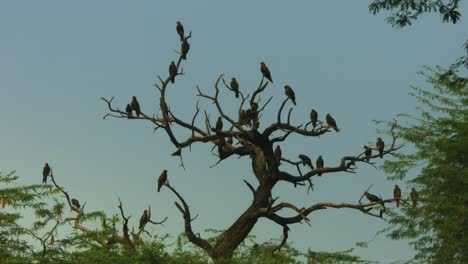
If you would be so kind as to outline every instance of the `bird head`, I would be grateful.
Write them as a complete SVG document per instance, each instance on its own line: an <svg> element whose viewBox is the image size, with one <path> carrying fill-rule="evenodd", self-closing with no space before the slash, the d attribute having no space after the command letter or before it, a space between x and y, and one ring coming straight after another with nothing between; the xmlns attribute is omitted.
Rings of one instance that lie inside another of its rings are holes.
<svg viewBox="0 0 468 264"><path fill-rule="evenodd" d="M176 24L179 25L182 23L179 21L177 21Z"/></svg>
<svg viewBox="0 0 468 264"><path fill-rule="evenodd" d="M369 147L368 146L364 146L364 149L368 149Z"/></svg>
<svg viewBox="0 0 468 264"><path fill-rule="evenodd" d="M148 213L148 210L144 210L144 213Z"/></svg>
<svg viewBox="0 0 468 264"><path fill-rule="evenodd" d="M379 137L378 136L377 141L381 141L383 140Z"/></svg>
<svg viewBox="0 0 468 264"><path fill-rule="evenodd" d="M259 63L263 66L265 66L265 63L263 62Z"/></svg>
<svg viewBox="0 0 468 264"><path fill-rule="evenodd" d="M49 165L46 161L45 166L47 166L48 168Z"/></svg>
<svg viewBox="0 0 468 264"><path fill-rule="evenodd" d="M395 185L395 188L399 188L399 186L397 185Z"/></svg>
<svg viewBox="0 0 468 264"><path fill-rule="evenodd" d="M163 173L167 173L168 171L167 170L163 170Z"/></svg>
<svg viewBox="0 0 468 264"><path fill-rule="evenodd" d="M236 78L233 78L230 80L235 81L236 81Z"/></svg>
<svg viewBox="0 0 468 264"><path fill-rule="evenodd" d="M369 195L369 193L367 191L363 194L365 195Z"/></svg>

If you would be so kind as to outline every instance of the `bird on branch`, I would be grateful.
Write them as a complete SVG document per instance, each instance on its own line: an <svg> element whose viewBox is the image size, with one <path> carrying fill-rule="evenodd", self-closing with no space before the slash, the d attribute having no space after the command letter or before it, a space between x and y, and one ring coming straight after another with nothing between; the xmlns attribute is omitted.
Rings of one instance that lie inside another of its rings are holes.
<svg viewBox="0 0 468 264"><path fill-rule="evenodd" d="M313 168L313 164L312 166L311 160L307 155L303 154L299 154L298 156L301 160L303 165L304 166L308 165L312 170Z"/></svg>
<svg viewBox="0 0 468 264"><path fill-rule="evenodd" d="M329 128L333 128L336 132L339 132L339 130L336 123L335 119L329 114L327 114L326 117L326 121Z"/></svg>
<svg viewBox="0 0 468 264"><path fill-rule="evenodd" d="M234 91L236 99L237 98L239 97L239 85L236 79L237 78L232 78L230 84L231 89Z"/></svg>
<svg viewBox="0 0 468 264"><path fill-rule="evenodd" d="M168 178L167 171L168 170L164 170L161 174L158 179L158 192L160 192L161 187L165 184Z"/></svg>
<svg viewBox="0 0 468 264"><path fill-rule="evenodd" d="M127 112L128 119L131 119L133 115L132 114L132 109L130 104L127 104L126 109L125 107L126 114Z"/></svg>
<svg viewBox="0 0 468 264"><path fill-rule="evenodd" d="M138 118L141 113L140 106L138 101L135 95L134 97L133 95L132 100L130 105L132 110L136 112L136 115Z"/></svg>
<svg viewBox="0 0 468 264"><path fill-rule="evenodd" d="M394 199L396 200L396 204L398 208L399 207L401 196L401 190L398 185L395 185L393 193L394 195Z"/></svg>
<svg viewBox="0 0 468 264"><path fill-rule="evenodd" d="M42 182L44 185L47 181L47 178L49 175L51 171L51 170L48 163L45 163L45 166L43 168L43 178Z"/></svg>
<svg viewBox="0 0 468 264"><path fill-rule="evenodd" d="M181 22L179 21L177 21L176 24L177 24L176 29L177 32L180 37L180 39L182 42L185 38L184 33L184 28Z"/></svg>
<svg viewBox="0 0 468 264"><path fill-rule="evenodd" d="M317 169L321 169L324 168L324 161L321 155L320 154L316 161L316 167ZM319 171L318 176L321 176L322 174L322 172L320 172Z"/></svg>
<svg viewBox="0 0 468 264"><path fill-rule="evenodd" d="M379 152L380 158L383 158L383 153L385 145L384 141L379 137L377 140L376 145L376 147Z"/></svg>
<svg viewBox="0 0 468 264"><path fill-rule="evenodd" d="M221 132L223 127L223 123L222 118L223 117L219 116L216 123L215 127L215 131L217 132Z"/></svg>
<svg viewBox="0 0 468 264"><path fill-rule="evenodd" d="M172 61L169 67L169 74L171 82L172 83L174 83L175 82L175 78L177 74L177 67L174 62L175 61Z"/></svg>
<svg viewBox="0 0 468 264"><path fill-rule="evenodd" d="M81 209L81 206L78 200L76 199L71 199L71 201L72 205L78 209Z"/></svg>
<svg viewBox="0 0 468 264"><path fill-rule="evenodd" d="M266 78L272 83L273 83L273 82L270 71L269 70L263 61L262 63L261 61L261 67L260 67L262 75Z"/></svg>
<svg viewBox="0 0 468 264"><path fill-rule="evenodd" d="M284 87L286 96L292 101L294 105L296 105L295 94L293 90L289 85L285 85Z"/></svg>
<svg viewBox="0 0 468 264"><path fill-rule="evenodd" d="M148 210L144 210L144 211L140 219L139 225L139 229L142 229L144 226L149 220Z"/></svg>
<svg viewBox="0 0 468 264"><path fill-rule="evenodd" d="M372 156L372 149L370 147L366 146L364 146L365 152L364 151L365 157L365 158L368 162L369 161L371 156Z"/></svg>
<svg viewBox="0 0 468 264"><path fill-rule="evenodd" d="M416 190L414 189L416 188L412 188L412 190L410 194L410 198L412 202L412 205L413 209L416 209L417 207L418 194Z"/></svg>
<svg viewBox="0 0 468 264"><path fill-rule="evenodd" d="M279 145L277 145L275 149L274 154L278 162L279 164L282 156L282 151Z"/></svg>
<svg viewBox="0 0 468 264"><path fill-rule="evenodd" d="M190 44L188 43L187 38L184 38L181 45L182 59L186 60L186 57L188 53L190 48Z"/></svg>
<svg viewBox="0 0 468 264"><path fill-rule="evenodd" d="M310 113L310 118L314 129L316 127L318 118L318 114L313 108Z"/></svg>

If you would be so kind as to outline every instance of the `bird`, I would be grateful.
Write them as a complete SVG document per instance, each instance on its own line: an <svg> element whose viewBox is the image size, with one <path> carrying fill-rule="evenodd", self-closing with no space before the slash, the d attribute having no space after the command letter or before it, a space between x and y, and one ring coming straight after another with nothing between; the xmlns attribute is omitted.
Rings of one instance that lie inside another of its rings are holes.
<svg viewBox="0 0 468 264"><path fill-rule="evenodd" d="M410 198L412 202L413 209L417 208L418 193L417 192L414 187L413 189L412 187L412 190L410 194Z"/></svg>
<svg viewBox="0 0 468 264"><path fill-rule="evenodd" d="M181 156L181 150L183 149L179 148L178 150L171 154L171 156Z"/></svg>
<svg viewBox="0 0 468 264"><path fill-rule="evenodd" d="M297 156L301 159L303 165L305 166L307 165L311 168L313 169L313 164L312 166L311 160L308 156L304 154L301 154Z"/></svg>
<svg viewBox="0 0 468 264"><path fill-rule="evenodd" d="M177 24L176 28L177 32L180 37L180 40L183 41L184 37L185 39L184 34L184 28L181 22L179 21L177 21L176 24Z"/></svg>
<svg viewBox="0 0 468 264"><path fill-rule="evenodd" d="M128 119L132 118L133 114L132 116L132 109L130 104L127 104L125 111L126 111L128 118Z"/></svg>
<svg viewBox="0 0 468 264"><path fill-rule="evenodd" d="M234 78L232 78L230 84L231 89L235 92L235 97L238 98L239 96L239 85L236 79Z"/></svg>
<svg viewBox="0 0 468 264"><path fill-rule="evenodd" d="M139 228L140 229L142 229L144 226L149 220L148 210L144 210L144 211L140 219Z"/></svg>
<svg viewBox="0 0 468 264"><path fill-rule="evenodd" d="M318 114L313 108L310 113L310 117L313 127L315 128L317 124L318 116Z"/></svg>
<svg viewBox="0 0 468 264"><path fill-rule="evenodd" d="M161 174L158 179L158 191L159 193L161 188L166 182L168 177L167 172L167 170L164 170Z"/></svg>
<svg viewBox="0 0 468 264"><path fill-rule="evenodd" d="M371 156L372 156L372 149L370 147L366 146L364 146L365 152L364 151L365 157L365 158L368 162L369 161Z"/></svg>
<svg viewBox="0 0 468 264"><path fill-rule="evenodd" d="M242 108L239 112L238 121L239 124L241 125L245 124L246 116L246 111L243 109Z"/></svg>
<svg viewBox="0 0 468 264"><path fill-rule="evenodd" d="M181 47L181 51L182 59L186 60L186 57L188 53L190 48L190 44L188 43L187 38L184 38L182 41Z"/></svg>
<svg viewBox="0 0 468 264"><path fill-rule="evenodd" d="M384 141L379 137L377 140L376 145L377 149L379 152L380 158L383 158L383 153L385 145Z"/></svg>
<svg viewBox="0 0 468 264"><path fill-rule="evenodd" d="M43 180L42 182L43 184L47 182L47 178L49 175L51 171L51 170L48 163L45 163L45 166L43 168Z"/></svg>
<svg viewBox="0 0 468 264"><path fill-rule="evenodd" d="M71 199L71 202L73 206L79 209L81 209L81 206L78 200L76 199Z"/></svg>
<svg viewBox="0 0 468 264"><path fill-rule="evenodd" d="M280 161L282 156L282 152L280 147L278 144L275 149L274 154L278 162Z"/></svg>
<svg viewBox="0 0 468 264"><path fill-rule="evenodd" d="M316 161L316 168L319 169L324 168L324 161L321 155L320 154ZM322 172L320 172L319 171L318 176L321 176L322 174Z"/></svg>
<svg viewBox="0 0 468 264"><path fill-rule="evenodd" d="M396 204L398 208L399 207L401 196L401 190L398 185L395 185L393 193L394 195L394 199L396 200Z"/></svg>
<svg viewBox="0 0 468 264"><path fill-rule="evenodd" d="M326 117L326 121L329 128L331 127L332 128L337 132L339 132L339 130L337 126L336 122L333 117L329 114L327 113Z"/></svg>
<svg viewBox="0 0 468 264"><path fill-rule="evenodd" d="M174 62L175 61L172 61L169 67L169 76L172 84L173 83L175 82L175 78L177 74L177 67Z"/></svg>
<svg viewBox="0 0 468 264"><path fill-rule="evenodd" d="M270 71L269 70L263 61L262 63L261 61L261 67L260 67L262 75L266 78L272 83L273 83L273 82Z"/></svg>
<svg viewBox="0 0 468 264"><path fill-rule="evenodd" d="M379 197L373 194L371 194L366 191L364 194L369 201L372 202L378 202L382 201Z"/></svg>
<svg viewBox="0 0 468 264"><path fill-rule="evenodd" d="M138 118L141 113L140 106L138 101L135 95L134 97L133 95L132 100L130 104L132 110L136 112L136 115Z"/></svg>
<svg viewBox="0 0 468 264"><path fill-rule="evenodd" d="M3 196L1 200L1 207L2 209L5 208L6 205L8 201L8 196Z"/></svg>
<svg viewBox="0 0 468 264"><path fill-rule="evenodd" d="M286 96L292 101L294 105L296 105L295 94L293 90L289 85L285 85L284 87Z"/></svg>
<svg viewBox="0 0 468 264"><path fill-rule="evenodd" d="M223 123L222 118L223 117L219 116L216 123L215 127L216 131L221 132L223 127Z"/></svg>

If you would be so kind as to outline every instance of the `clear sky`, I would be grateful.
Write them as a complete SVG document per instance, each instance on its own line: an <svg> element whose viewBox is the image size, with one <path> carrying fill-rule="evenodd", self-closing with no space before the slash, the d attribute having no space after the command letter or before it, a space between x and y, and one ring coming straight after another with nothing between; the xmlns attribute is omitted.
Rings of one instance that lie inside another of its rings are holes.
<svg viewBox="0 0 468 264"><path fill-rule="evenodd" d="M179 167L179 159L169 156L175 149L162 132L153 133L153 128L149 123L116 119L101 120L108 107L98 98L116 96L115 102L122 108L136 94L144 112L150 114L159 110L159 96L153 84L158 74L166 76L169 63L178 56L174 51L180 44L175 29L176 21L182 21L187 31L192 30L191 49L183 68L186 74L177 79L175 87L170 88L169 99L175 112L187 120L191 119L196 100L195 84L212 93L214 81L221 72L237 78L243 91L251 91L260 82L259 61L266 61L275 81L267 93L276 96L268 111L275 112L284 95L282 85L289 84L295 89L298 105L293 119L298 123L307 118L311 108L317 109L322 119L327 112L333 115L343 131L316 138L291 137L290 144L282 144L283 154L292 158L303 152L314 158L322 154L326 164L337 165L341 156L361 152L363 144L374 143L377 136L372 119L388 120L400 113L414 113L415 100L408 96L409 85L424 85L424 81L416 74L423 66L448 65L462 55L468 24L464 16L458 25L441 23L438 15L433 14L420 19L411 27L398 30L385 23L383 15L373 16L367 10L368 1L112 1L1 1L0 9L0 171L16 170L23 184L39 183L44 162L50 162L57 179L74 197L87 202L88 210L104 210L110 214L118 213L117 198L121 198L135 226L145 206L150 204L157 218L170 217L166 226L152 227L152 232L177 234L183 230L182 218L173 203L175 197L165 189L157 194L155 179L163 169L168 169L171 182L189 202L194 213L200 214L193 227L198 231L208 228L224 229L250 204L251 194L241 179L255 183L248 158L228 160L211 169L217 158L209 153L211 147L198 145L184 155L187 171ZM312 227L302 224L291 226L290 240L300 249L336 251L352 247L356 241L367 241L386 225L384 221L345 209L338 210L328 209L310 215ZM390 198L394 183L386 182L384 173L360 164L357 174L328 174L315 180L316 190L308 196L305 190L284 183L275 188L274 195L302 207L318 202L356 202L367 187L374 183L373 192ZM365 258L387 263L393 260L408 258L413 252L407 243L378 238L366 249L359 249L356 253ZM253 230L259 242L282 235L280 227L262 219ZM227 108L235 107L231 94L225 92L222 97ZM467 12L468 3L462 3L462 14ZM269 113L263 123L274 120ZM211 105L203 101L202 106L212 110ZM410 193L401 183L404 195ZM283 168L293 172L295 168Z"/></svg>

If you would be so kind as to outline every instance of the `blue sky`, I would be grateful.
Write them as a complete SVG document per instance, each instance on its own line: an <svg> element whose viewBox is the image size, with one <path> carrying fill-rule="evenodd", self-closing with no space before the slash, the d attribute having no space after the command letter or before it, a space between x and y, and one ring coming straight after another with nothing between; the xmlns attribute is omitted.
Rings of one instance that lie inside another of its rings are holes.
<svg viewBox="0 0 468 264"><path fill-rule="evenodd" d="M157 194L155 179L163 169L168 169L171 182L190 203L193 212L200 215L193 226L198 232L206 228L224 229L250 204L251 195L241 179L254 180L247 158L228 160L211 169L217 158L209 154L210 146L198 145L184 155L186 171L179 167L179 160L168 155L176 150L161 131L154 134L150 123L115 119L101 120L108 108L99 98L116 96L115 102L122 108L136 94L145 113L157 113L159 98L153 84L158 74L166 76L169 63L178 56L174 51L180 44L175 29L175 21L182 20L187 31L192 30L191 49L183 68L186 74L178 78L175 86L170 89L169 100L175 113L190 121L197 98L195 85L199 85L205 92L212 92L214 82L220 73L236 77L243 91L251 91L260 82L259 61L266 61L275 82L268 90L268 95L275 95L263 122L273 121L273 115L284 96L282 85L289 84L295 89L298 104L292 119L298 123L307 118L311 108L316 109L322 119L327 112L333 115L342 129L341 133L331 133L318 139L292 136L288 144L282 144L283 154L292 157L304 152L314 159L321 154L327 164L338 164L340 157L361 151L363 145L375 141L377 136L372 119L388 120L400 113L415 113L415 100L408 96L409 85L424 85L424 80L416 74L423 66L448 65L462 54L468 23L464 16L458 25L441 24L438 15L433 14L417 20L412 27L397 30L385 23L383 15L373 16L367 10L368 1L280 1L43 1L2 1L0 5L0 124L0 171L16 170L23 184L40 183L43 162L50 162L57 179L74 197L87 202L88 210L104 210L110 214L117 213L117 198L121 198L135 224L145 206L151 204L154 216L170 218L165 227L153 227L152 232L177 234L183 230L182 219L173 204L175 197L165 190ZM369 241L386 223L354 211L329 209L310 215L312 227L305 225L291 226L290 240L297 248L334 251L352 247L356 241ZM305 189L295 189L288 184L278 184L273 195L302 207L318 202L355 202L369 185L374 184L372 191L385 197L392 195L393 183L386 182L384 173L360 164L357 174L330 174L315 180L316 190L307 196ZM406 243L378 238L367 248L356 251L359 256L384 263L410 257L413 252ZM258 223L253 232L260 242L281 235L281 228L263 220ZM235 109L231 94L224 92L222 97L228 110ZM209 103L202 101L202 108L213 109ZM468 5L462 2L462 15Z"/></svg>

